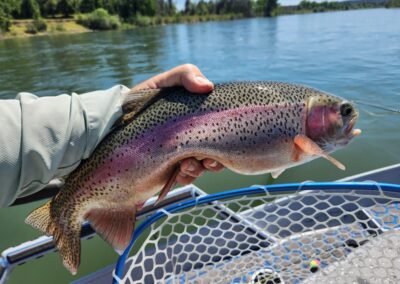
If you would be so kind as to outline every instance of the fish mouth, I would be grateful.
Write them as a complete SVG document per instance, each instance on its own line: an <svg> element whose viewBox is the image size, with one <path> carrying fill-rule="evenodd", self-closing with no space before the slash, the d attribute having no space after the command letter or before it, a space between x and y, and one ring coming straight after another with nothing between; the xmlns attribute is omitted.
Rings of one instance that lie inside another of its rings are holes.
<svg viewBox="0 0 400 284"><path fill-rule="evenodd" d="M346 136L350 139L351 139L356 136L358 136L361 134L361 130L359 129L354 129L354 127L358 118L359 115L357 111L355 113L348 122L343 132L345 136Z"/></svg>
<svg viewBox="0 0 400 284"><path fill-rule="evenodd" d="M354 127L358 117L358 115L354 115L348 122L346 126L344 128L341 135L340 135L334 139L325 141L325 146L324 144L323 149L330 151L332 151L335 149L343 147L351 142L353 138L358 136L362 133L361 129L354 129Z"/></svg>

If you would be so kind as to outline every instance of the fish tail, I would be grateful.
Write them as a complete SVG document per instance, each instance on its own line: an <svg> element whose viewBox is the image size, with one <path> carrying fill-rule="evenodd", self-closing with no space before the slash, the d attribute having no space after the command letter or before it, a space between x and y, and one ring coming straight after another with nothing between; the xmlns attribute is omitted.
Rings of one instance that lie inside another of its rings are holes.
<svg viewBox="0 0 400 284"><path fill-rule="evenodd" d="M55 230L54 235L55 241L64 265L73 275L76 275L80 262L80 253L81 249L80 244L80 235L81 227L79 223L77 226L69 227L67 231L60 230L58 226Z"/></svg>
<svg viewBox="0 0 400 284"><path fill-rule="evenodd" d="M60 224L51 217L51 200L41 207L35 210L29 214L25 221L26 223L48 235L52 235L56 246L59 250L64 266L74 275L76 274L80 263L80 235L81 227L80 223L64 225Z"/></svg>

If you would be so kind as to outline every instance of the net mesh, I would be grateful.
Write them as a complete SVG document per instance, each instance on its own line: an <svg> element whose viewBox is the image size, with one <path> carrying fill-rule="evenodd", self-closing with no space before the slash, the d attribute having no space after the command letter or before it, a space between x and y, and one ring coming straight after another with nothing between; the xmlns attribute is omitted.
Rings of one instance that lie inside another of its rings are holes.
<svg viewBox="0 0 400 284"><path fill-rule="evenodd" d="M168 213L166 217L152 224L146 233L144 241L138 252L128 259L123 276L120 283L315 283L400 283L400 239L398 218L400 211L400 194L379 190L319 190L305 191L300 189L296 192L276 193L266 190L258 194L253 194L201 204L175 213Z"/></svg>

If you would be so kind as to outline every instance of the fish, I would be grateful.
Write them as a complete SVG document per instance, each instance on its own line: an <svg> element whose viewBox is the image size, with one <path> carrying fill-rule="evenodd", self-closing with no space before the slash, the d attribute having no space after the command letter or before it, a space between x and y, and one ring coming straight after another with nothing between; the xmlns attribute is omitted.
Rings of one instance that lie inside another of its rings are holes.
<svg viewBox="0 0 400 284"><path fill-rule="evenodd" d="M217 84L211 93L203 95L193 94L181 87L142 90L128 93L122 107L123 113L112 131L96 148L90 157L82 162L67 178L60 192L41 207L33 211L26 219L26 223L53 237L64 265L72 274L76 274L80 261L80 235L82 222L89 221L94 230L120 254L129 244L135 224L135 214L149 198L159 193L158 201L162 200L175 184L180 161L193 156L200 160L207 158L214 159L233 172L246 175L270 173L275 179L285 170L320 157L327 159L343 171L345 166L329 154L345 146L356 136L360 135L361 130L353 128L359 115L353 103L347 100L310 87L288 83L262 81L258 82L236 82Z"/></svg>

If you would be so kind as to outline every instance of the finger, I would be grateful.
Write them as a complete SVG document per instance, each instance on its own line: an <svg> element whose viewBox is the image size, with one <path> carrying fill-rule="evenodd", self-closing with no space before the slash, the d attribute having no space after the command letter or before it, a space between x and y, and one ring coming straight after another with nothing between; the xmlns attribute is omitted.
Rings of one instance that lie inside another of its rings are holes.
<svg viewBox="0 0 400 284"><path fill-rule="evenodd" d="M218 162L214 160L210 159L207 158L202 161L203 166L208 170L214 172L219 172L223 170L224 168L224 166Z"/></svg>
<svg viewBox="0 0 400 284"><path fill-rule="evenodd" d="M186 159L181 162L180 169L181 174L192 177L196 177L195 178L200 176L204 173L205 169L200 161L195 160L197 159L191 158L187 158L189 159Z"/></svg>
<svg viewBox="0 0 400 284"><path fill-rule="evenodd" d="M176 179L177 182L182 185L186 185L190 184L194 182L196 178L194 177L188 176L184 174L178 174L177 178Z"/></svg>
<svg viewBox="0 0 400 284"><path fill-rule="evenodd" d="M189 72L187 73L183 73L181 76L181 82L184 87L189 91L195 93L207 93L212 91L214 87L212 83L202 75L196 75L195 73Z"/></svg>
<svg viewBox="0 0 400 284"><path fill-rule="evenodd" d="M132 90L136 91L137 90L149 88L159 88L177 86L184 86L188 90L195 93L206 93L212 91L214 87L213 83L206 79L205 77L197 67L191 64L184 64L158 75L143 82L134 87Z"/></svg>

